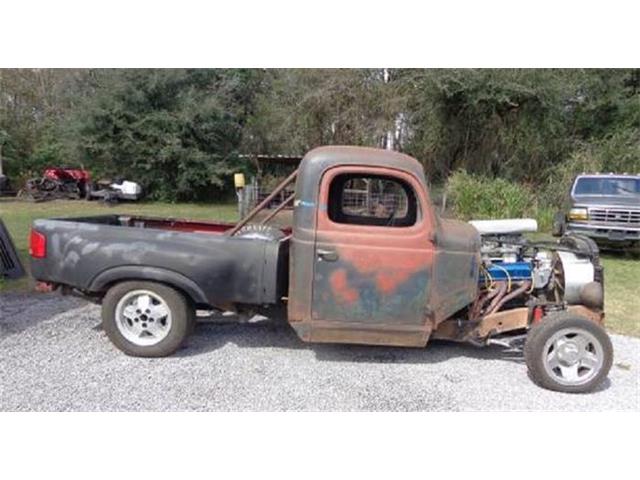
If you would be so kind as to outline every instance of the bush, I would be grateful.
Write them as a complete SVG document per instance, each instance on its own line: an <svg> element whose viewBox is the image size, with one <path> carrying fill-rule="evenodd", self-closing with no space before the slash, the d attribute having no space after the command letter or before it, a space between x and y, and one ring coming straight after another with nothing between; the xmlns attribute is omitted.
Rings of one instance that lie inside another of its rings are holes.
<svg viewBox="0 0 640 480"><path fill-rule="evenodd" d="M510 182L502 178L493 179L482 176L472 175L463 170L459 170L449 177L447 190L455 215L459 218L467 220L471 219L516 218L536 214L536 201L535 196L529 188L520 184Z"/></svg>
<svg viewBox="0 0 640 480"><path fill-rule="evenodd" d="M557 209L549 206L545 206L538 204L537 211L535 217L538 223L538 230L541 232L545 232L550 233L552 227L554 216L557 211Z"/></svg>
<svg viewBox="0 0 640 480"><path fill-rule="evenodd" d="M508 181L502 178L490 178L482 176L472 175L463 170L459 170L449 177L447 188L448 201L456 217L463 220L477 219L536 218L538 222L539 231L550 231L555 210L539 201L534 190L527 185Z"/></svg>

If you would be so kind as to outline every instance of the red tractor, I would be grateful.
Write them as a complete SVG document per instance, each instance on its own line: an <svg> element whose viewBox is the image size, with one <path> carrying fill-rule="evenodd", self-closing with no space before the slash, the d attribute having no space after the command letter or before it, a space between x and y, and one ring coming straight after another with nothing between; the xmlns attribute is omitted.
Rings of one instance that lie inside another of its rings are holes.
<svg viewBox="0 0 640 480"><path fill-rule="evenodd" d="M28 197L36 201L40 201L56 199L77 199L86 197L90 182L90 173L86 170L73 167L48 167L44 172L42 177L28 180L25 188L25 192Z"/></svg>

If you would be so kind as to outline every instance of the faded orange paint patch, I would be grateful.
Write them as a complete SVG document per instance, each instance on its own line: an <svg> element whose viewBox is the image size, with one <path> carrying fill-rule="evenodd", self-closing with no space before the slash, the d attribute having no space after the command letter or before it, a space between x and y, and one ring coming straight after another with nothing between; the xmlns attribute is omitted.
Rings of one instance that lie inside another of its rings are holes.
<svg viewBox="0 0 640 480"><path fill-rule="evenodd" d="M341 249L339 256L356 268L359 273L368 277L375 281L378 291L383 294L388 295L394 293L400 285L407 281L413 275L419 271L429 267L431 260L431 256L417 255L415 251L397 252L389 256L381 256L379 252L372 252L355 249Z"/></svg>
<svg viewBox="0 0 640 480"><path fill-rule="evenodd" d="M347 273L344 268L340 268L331 273L329 280L333 293L338 300L344 303L353 303L357 301L359 297L358 291L352 288L348 284Z"/></svg>
<svg viewBox="0 0 640 480"><path fill-rule="evenodd" d="M372 252L365 250L346 248L348 249L339 249L340 257L351 264L361 273L369 274L373 273L377 273L387 265L390 271L398 270L409 273L409 275L427 267L431 264L432 258L431 252L426 256L411 250L402 252L394 251L390 256L381 255L381 251Z"/></svg>

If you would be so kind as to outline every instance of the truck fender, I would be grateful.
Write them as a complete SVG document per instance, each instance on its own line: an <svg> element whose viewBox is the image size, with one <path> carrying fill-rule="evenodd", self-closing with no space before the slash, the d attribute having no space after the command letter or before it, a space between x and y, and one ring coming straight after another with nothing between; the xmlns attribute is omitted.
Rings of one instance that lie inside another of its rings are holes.
<svg viewBox="0 0 640 480"><path fill-rule="evenodd" d="M196 283L187 277L179 273L169 270L156 267L134 266L120 266L104 270L93 278L88 286L88 290L92 292L99 292L104 291L112 284L123 281L136 280L143 280L160 282L178 289L182 291L186 294L197 304L208 304L209 302L204 293Z"/></svg>

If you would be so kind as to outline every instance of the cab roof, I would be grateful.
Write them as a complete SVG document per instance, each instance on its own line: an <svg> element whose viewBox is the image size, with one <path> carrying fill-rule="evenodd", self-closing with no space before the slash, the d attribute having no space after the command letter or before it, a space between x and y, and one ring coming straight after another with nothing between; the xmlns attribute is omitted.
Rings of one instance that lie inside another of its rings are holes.
<svg viewBox="0 0 640 480"><path fill-rule="evenodd" d="M317 200L319 192L320 179L326 170L336 166L354 166L391 168L403 171L413 175L424 185L426 184L423 167L416 159L404 154L388 150L364 147L342 146L327 146L314 149L307 153L299 165L295 189L294 214L294 229L299 235L310 235L309 240L313 239L316 219Z"/></svg>
<svg viewBox="0 0 640 480"><path fill-rule="evenodd" d="M329 168L339 165L352 165L393 168L409 172L416 176L419 180L424 181L424 171L422 165L415 159L407 155L394 151L365 147L343 146L325 146L314 149L307 153L300 164L299 171L299 176L318 178Z"/></svg>

